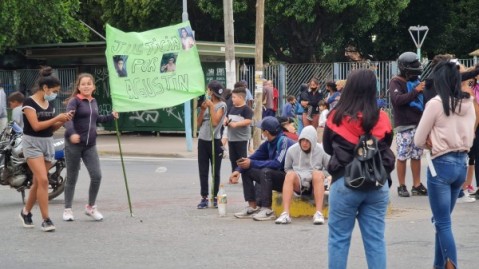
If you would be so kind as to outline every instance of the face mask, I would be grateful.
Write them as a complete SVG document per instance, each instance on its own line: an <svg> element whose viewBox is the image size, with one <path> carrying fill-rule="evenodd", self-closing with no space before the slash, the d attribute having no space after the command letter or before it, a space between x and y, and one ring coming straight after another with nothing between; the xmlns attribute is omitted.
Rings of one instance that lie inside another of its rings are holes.
<svg viewBox="0 0 479 269"><path fill-rule="evenodd" d="M57 95L57 93L53 93L49 95L46 95L45 93L44 98L47 102L48 101L52 101L56 99Z"/></svg>
<svg viewBox="0 0 479 269"><path fill-rule="evenodd" d="M261 134L261 139L263 140L267 140L267 137L263 134Z"/></svg>

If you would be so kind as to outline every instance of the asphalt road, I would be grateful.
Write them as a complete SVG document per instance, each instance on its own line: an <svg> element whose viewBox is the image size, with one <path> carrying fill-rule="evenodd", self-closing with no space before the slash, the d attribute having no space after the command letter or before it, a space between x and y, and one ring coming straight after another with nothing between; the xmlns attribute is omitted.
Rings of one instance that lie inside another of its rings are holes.
<svg viewBox="0 0 479 269"><path fill-rule="evenodd" d="M291 225L275 225L273 221L259 222L235 219L232 214L244 206L241 185L225 185L228 196L227 217L219 217L216 209L195 209L199 199L199 183L196 160L189 159L139 158L124 158L134 216L130 216L126 191L119 157L102 157L103 180L97 203L105 218L103 222L94 222L84 215L82 210L87 201L88 179L86 169L82 168L75 196L73 209L76 219L73 223L61 221L63 209L63 195L50 202L50 215L57 228L52 234L40 231L40 215L37 206L33 211L34 230L22 228L18 215L22 205L19 193L4 186L0 186L0 225L5 228L0 237L0 268L327 268L327 225L314 226L310 218L294 219ZM388 268L432 268L434 247L434 234L427 197L398 198L394 186L391 192L391 212L388 216L386 233L388 253ZM453 227L457 244L460 268L477 268L479 241L479 203L458 204L453 215ZM356 269L367 268L360 233L356 226L353 236L348 262L348 268ZM222 181L227 182L230 166L225 159L222 171Z"/></svg>

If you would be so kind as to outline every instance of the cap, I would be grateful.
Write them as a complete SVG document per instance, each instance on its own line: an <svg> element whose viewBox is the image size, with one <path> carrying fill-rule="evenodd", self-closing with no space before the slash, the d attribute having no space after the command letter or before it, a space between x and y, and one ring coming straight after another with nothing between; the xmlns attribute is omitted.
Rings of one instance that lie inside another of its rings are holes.
<svg viewBox="0 0 479 269"><path fill-rule="evenodd" d="M292 123L292 119L288 117L277 117L278 120L281 125L287 124L288 123Z"/></svg>
<svg viewBox="0 0 479 269"><path fill-rule="evenodd" d="M219 82L215 80L213 80L208 83L208 87L212 92L215 96L223 100L223 94L224 90L223 85Z"/></svg>
<svg viewBox="0 0 479 269"><path fill-rule="evenodd" d="M265 130L271 133L272 134L276 134L281 131L281 126L279 122L275 117L271 116L267 116L262 119L262 121L258 122L256 125L256 127L261 128L259 129Z"/></svg>

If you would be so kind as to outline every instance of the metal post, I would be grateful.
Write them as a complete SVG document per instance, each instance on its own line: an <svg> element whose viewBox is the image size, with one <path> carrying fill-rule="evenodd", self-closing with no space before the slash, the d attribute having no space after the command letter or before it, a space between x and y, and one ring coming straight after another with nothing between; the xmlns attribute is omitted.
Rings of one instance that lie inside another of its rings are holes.
<svg viewBox="0 0 479 269"><path fill-rule="evenodd" d="M424 41L426 37L429 30L430 29L426 26L422 26L419 25L415 26L410 26L408 30L412 38L415 45L416 45L418 58L421 63L421 48ZM412 32L415 31L417 32L417 40L415 37ZM423 37L421 39L421 32L425 32Z"/></svg>
<svg viewBox="0 0 479 269"><path fill-rule="evenodd" d="M188 152L192 152L193 150L192 127L191 129L191 102L187 100L184 104L184 121L185 131L187 150ZM183 22L188 21L187 2L187 0L183 0L183 5L182 20Z"/></svg>

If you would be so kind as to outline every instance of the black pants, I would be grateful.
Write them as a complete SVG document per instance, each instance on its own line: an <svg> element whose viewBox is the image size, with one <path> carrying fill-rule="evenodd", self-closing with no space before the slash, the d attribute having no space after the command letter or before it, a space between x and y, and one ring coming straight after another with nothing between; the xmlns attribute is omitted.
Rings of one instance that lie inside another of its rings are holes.
<svg viewBox="0 0 479 269"><path fill-rule="evenodd" d="M249 202L252 201L260 202L262 207L271 207L272 203L272 191L274 190L282 192L283 185L285 178L285 172L268 168L258 169L252 168L247 170L242 173L243 189L245 201ZM259 190L255 191L255 187L254 182L259 183ZM260 197L255 196L259 193Z"/></svg>
<svg viewBox="0 0 479 269"><path fill-rule="evenodd" d="M228 142L229 159L230 159L231 164L232 168L232 172L234 172L238 165L237 165L236 161L242 157L246 158L247 156L247 147L248 141L235 141L231 142Z"/></svg>
<svg viewBox="0 0 479 269"><path fill-rule="evenodd" d="M212 142L200 139L198 139L198 164L200 180L201 192L201 197L208 197L208 187L209 169L210 163L213 167ZM216 197L218 192L220 181L220 176L221 164L223 156L223 152L222 145L220 139L215 139L214 142L215 147L214 180L214 191L213 196Z"/></svg>
<svg viewBox="0 0 479 269"><path fill-rule="evenodd" d="M475 137L473 141L473 144L468 153L469 161L468 165L475 165L474 170L475 168L476 187L479 187L479 128L477 128L475 132Z"/></svg>

